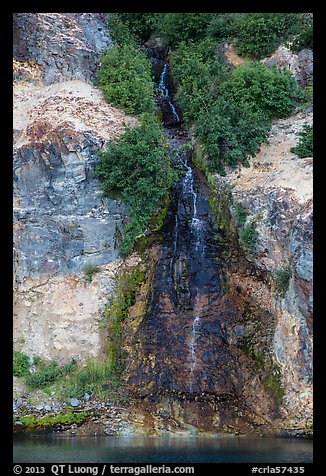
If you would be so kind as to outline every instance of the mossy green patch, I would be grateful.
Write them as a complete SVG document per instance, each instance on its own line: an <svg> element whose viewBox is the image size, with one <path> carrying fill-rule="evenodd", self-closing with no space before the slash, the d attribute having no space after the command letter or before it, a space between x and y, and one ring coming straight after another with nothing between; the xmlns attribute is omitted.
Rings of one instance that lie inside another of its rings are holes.
<svg viewBox="0 0 326 476"><path fill-rule="evenodd" d="M125 273L118 278L116 282L116 290L112 300L105 310L104 317L107 323L107 328L109 332L107 352L108 352L108 365L110 372L118 377L121 373L123 368L123 359L124 361L122 346L122 323L127 318L130 307L135 303L137 292L141 284L144 280L146 271L143 265L141 264L136 266L130 271Z"/></svg>
<svg viewBox="0 0 326 476"><path fill-rule="evenodd" d="M288 268L283 268L278 270L277 270L273 273L274 285L274 292L283 298L284 298L287 291L288 290L290 281L292 274L291 270Z"/></svg>
<svg viewBox="0 0 326 476"><path fill-rule="evenodd" d="M286 389L282 386L280 370L275 368L273 373L271 370L263 379L262 382L264 386L267 390L271 391L275 400L275 401L279 406L282 402L283 398L285 390Z"/></svg>
<svg viewBox="0 0 326 476"><path fill-rule="evenodd" d="M29 357L21 352L15 351L14 350L13 357L13 375L17 377L25 377L30 374L29 373Z"/></svg>
<svg viewBox="0 0 326 476"><path fill-rule="evenodd" d="M30 415L18 417L14 417L14 429L33 430L41 430L53 428L60 426L65 425L79 424L83 422L89 417L90 413L88 412L68 412L62 414L40 417L36 415ZM17 425L17 421L23 422L23 426L18 424Z"/></svg>

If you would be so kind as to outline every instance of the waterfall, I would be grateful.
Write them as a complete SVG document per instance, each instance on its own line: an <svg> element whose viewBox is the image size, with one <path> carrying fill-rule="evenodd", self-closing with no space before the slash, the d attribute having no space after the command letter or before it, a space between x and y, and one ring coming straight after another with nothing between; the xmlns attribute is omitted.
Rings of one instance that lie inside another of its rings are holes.
<svg viewBox="0 0 326 476"><path fill-rule="evenodd" d="M194 372L196 365L196 341L200 320L199 316L196 316L193 322L192 327L191 338L189 348L190 346L190 355L191 359L190 366L190 392L192 392L192 388L194 377Z"/></svg>
<svg viewBox="0 0 326 476"><path fill-rule="evenodd" d="M173 120L174 124L176 124L180 123L180 118L176 110L174 105L171 101L168 88L167 89L166 77L168 68L168 64L166 63L165 63L161 74L158 87L158 92L159 90L161 100L167 102L170 110L172 113Z"/></svg>
<svg viewBox="0 0 326 476"><path fill-rule="evenodd" d="M203 237L204 225L198 214L197 203L198 198L196 193L194 189L194 178L193 171L192 167L188 165L181 157L180 161L187 171L183 181L183 193L185 194L189 193L192 197L192 210L191 225L193 232L195 236L195 249L197 252L200 251L200 245L201 247L201 255L203 255L205 251L205 243Z"/></svg>
<svg viewBox="0 0 326 476"><path fill-rule="evenodd" d="M130 384L144 394L166 392L183 392L192 398L204 391L213 393L220 390L225 372L220 368L229 361L226 348L221 337L219 299L221 295L220 276L220 268L216 258L216 250L214 244L214 231L209 204L200 187L199 174L192 165L190 152L184 151L183 145L189 143L189 136L182 128L180 119L172 103L173 96L169 81L169 73L168 64L162 58L161 65L157 61L154 65L159 104L161 106L166 134L176 154L176 167L182 172L170 192L170 201L165 226L162 231L162 241L157 251L158 256L152 280L150 300L143 319L141 328L142 344L135 352L140 354L138 359L129 359ZM155 365L148 367L148 355L155 355ZM217 378L216 361L220 365Z"/></svg>

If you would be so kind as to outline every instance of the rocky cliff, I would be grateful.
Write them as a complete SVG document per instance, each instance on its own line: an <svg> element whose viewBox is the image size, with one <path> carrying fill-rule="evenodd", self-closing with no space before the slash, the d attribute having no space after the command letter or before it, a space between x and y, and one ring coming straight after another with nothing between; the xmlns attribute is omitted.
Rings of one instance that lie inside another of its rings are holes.
<svg viewBox="0 0 326 476"><path fill-rule="evenodd" d="M275 121L271 131L268 144L262 145L261 150L253 160L250 167L228 175L227 182L233 184L234 216L239 203L247 209L249 213L247 220L256 220L257 239L256 246L256 256L252 259L255 264L268 278L277 276L280 270L288 270L290 275L288 286L281 295L271 291L268 297L262 298L255 283L250 284L235 274L231 276L231 281L244 289L252 288L252 296L264 307L269 306L276 319L275 327L272 333L272 341L271 352L276 363L281 367L282 383L285 389L283 403L288 418L304 422L312 419L312 344L313 260L312 220L313 216L312 195L312 158L300 159L289 151L297 141L297 134L305 124L312 124L312 113L299 113L289 118Z"/></svg>
<svg viewBox="0 0 326 476"><path fill-rule="evenodd" d="M235 171L228 171L227 179L218 179L218 184L226 183L232 186L232 200L231 211L236 224L239 206L246 210L246 224L254 222L257 234L255 246L257 252L248 259L255 265L257 272L262 274L269 290L263 285L264 293L256 278L245 276L234 269L230 274L230 280L233 286L238 286L263 308L268 309L275 319L274 325L269 331L271 342L269 352L281 375L281 384L284 389L282 404L283 417L287 425L295 427L308 426L312 425L312 363L313 333L312 319L313 311L313 157L301 159L289 150L298 143L298 134L305 125L311 125L313 120L312 105L305 109L286 119L274 120L267 144L262 145L257 155L252 159L248 168L241 167ZM303 50L296 55L287 48L282 46L271 57L263 60L268 66L288 67L303 87L312 82L313 74L312 50ZM226 45L226 55L235 67L242 63L232 47ZM288 283L280 294L276 281L285 269L288 274ZM258 353L261 347L257 341L251 343ZM246 336L251 335L248 330Z"/></svg>
<svg viewBox="0 0 326 476"><path fill-rule="evenodd" d="M178 257L170 268L172 248L161 243L150 248L148 258L149 273L124 325L124 348L129 358L123 378L129 402L111 417L103 418L105 403L87 400L86 407L97 412L94 418L103 432L154 434L170 432L184 434L201 432L242 433L275 430L310 431L312 414L312 158L300 159L290 151L304 125L312 123L312 112L306 109L289 118L274 121L269 140L251 160L250 167L228 171L227 177L215 176L214 203L223 199L223 189L228 189L231 233L238 247L237 214L240 206L246 210L245 224L254 221L257 234L254 254L216 244L212 237L218 230L208 206L212 198L203 177L196 177L198 185L190 187L190 197L180 201L180 213L170 216L170 228L185 239ZM72 357L83 363L90 356L100 356L106 344L107 330L100 330L99 321L109 294L114 290L114 278L123 263L119 258L119 241L127 210L120 201L103 198L92 173L97 162L97 151L109 140L120 135L127 125L137 121L107 104L93 83L100 53L111 46L103 14L75 13L19 13L14 19L14 348L25 353L66 362ZM282 46L266 63L287 66L304 86L312 76L312 56L309 50L294 56ZM207 244L210 254L204 268L198 254L199 237L193 244L195 265L186 259L189 248L186 223L202 221L210 230ZM282 293L276 291L276 274L283 269L289 273L289 281ZM244 61L226 44L225 56L236 66ZM198 200L189 205L198 193L206 197L198 208L201 220L193 213ZM98 267L91 280L84 279L87 266ZM198 291L195 301L191 298L190 285ZM94 423L79 432L94 432ZM217 248L221 278L215 262ZM25 392L17 386L17 396ZM202 319L198 328L198 312Z"/></svg>
<svg viewBox="0 0 326 476"><path fill-rule="evenodd" d="M118 239L126 210L120 202L102 198L98 182L91 176L97 161L97 152L105 142L122 133L127 125L136 121L108 105L104 100L100 91L92 84L100 53L111 45L103 14L15 14L14 21L14 264L14 343L15 349L31 354L63 360L73 356L83 361L90 355L98 355L101 348L98 324L99 312L104 306L113 285L113 275L118 263ZM99 271L90 284L83 279L83 272L87 266L100 266Z"/></svg>

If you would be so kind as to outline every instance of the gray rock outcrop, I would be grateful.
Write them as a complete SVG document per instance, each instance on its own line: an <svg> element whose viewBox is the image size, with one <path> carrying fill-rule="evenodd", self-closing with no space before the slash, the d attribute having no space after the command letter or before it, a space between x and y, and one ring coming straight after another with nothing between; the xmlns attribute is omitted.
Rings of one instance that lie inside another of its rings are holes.
<svg viewBox="0 0 326 476"><path fill-rule="evenodd" d="M14 58L20 61L33 61L39 64L42 70L42 78L45 84L51 84L55 82L74 79L93 81L95 77L95 73L99 63L99 54L112 46L112 42L108 32L106 15L102 13L14 13L14 44Z"/></svg>
<svg viewBox="0 0 326 476"><path fill-rule="evenodd" d="M105 14L79 13L16 13L14 17L14 210L14 348L31 356L36 355L49 359L61 359L69 361L72 357L81 362L101 353L102 339L99 321L109 295L114 291L114 275L119 266L119 246L126 210L121 201L103 198L98 181L93 175L98 159L97 153L106 142L124 133L126 125L135 124L136 120L107 104L100 90L92 84L101 53L111 45ZM91 265L96 272L89 281L85 280L84 270Z"/></svg>

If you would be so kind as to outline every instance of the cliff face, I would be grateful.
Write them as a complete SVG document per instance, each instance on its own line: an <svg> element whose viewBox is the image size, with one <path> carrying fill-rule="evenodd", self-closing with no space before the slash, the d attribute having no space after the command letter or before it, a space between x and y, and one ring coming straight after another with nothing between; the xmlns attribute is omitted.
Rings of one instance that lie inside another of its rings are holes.
<svg viewBox="0 0 326 476"><path fill-rule="evenodd" d="M163 279L170 262L171 245L166 251L166 263L159 264L159 252L153 246L148 259L156 278L149 277L125 324L125 347L130 359L124 378L130 388L138 390L138 396L128 410L132 414L124 417L136 433L157 432L248 432L261 428L308 429L311 423L312 408L312 158L298 159L290 150L303 126L312 123L312 113L307 111L274 122L269 141L252 160L250 167L228 172L227 178L215 177L218 191L226 184L232 185L233 206L231 210L236 221L236 203L248 209L248 220L255 219L258 234L255 257L250 257L251 271L234 263L227 271L227 286L222 297L214 291L219 281L211 263L187 268L185 258L176 260L171 289L163 290L169 281ZM92 84L100 53L111 46L103 14L79 13L19 13L14 19L14 348L27 354L64 361L73 357L83 363L89 356L100 356L108 338L99 328L101 313L114 286L114 278L122 263L119 257L119 240L126 212L121 202L103 198L92 173L97 162L97 151L109 140L120 135L127 125L137 121L107 104L99 90ZM281 48L266 63L288 66L303 85L312 75L311 52L293 55ZM284 298L278 295L258 277L272 275L284 267L292 273ZM185 305L190 294L190 282L194 279L191 287L205 290L192 305L196 312L192 315L187 307L177 314L167 294L176 292L178 304ZM88 265L100 266L90 283L85 280L84 270ZM184 212L170 219L174 223L189 222L187 199ZM232 49L226 47L226 56L236 66L242 62ZM155 390L161 393L160 400L152 402L150 393ZM201 217L205 223L211 214L204 206ZM152 298L150 313L146 316L147 296ZM199 309L203 319L199 328L196 313ZM158 322L164 313L166 324ZM198 259L197 243L193 258ZM188 238L182 227L180 236ZM236 399L229 397L235 389ZM183 246L186 255L188 240ZM196 195L192 188L191 199Z"/></svg>
<svg viewBox="0 0 326 476"><path fill-rule="evenodd" d="M14 58L20 61L36 61L41 67L41 75L45 85L60 81L75 79L90 81L95 79L94 74L99 63L99 54L104 50L109 48L112 44L106 25L106 15L101 13L16 13L13 20Z"/></svg>
<svg viewBox="0 0 326 476"><path fill-rule="evenodd" d="M257 283L250 283L235 273L229 277L233 284L242 287L244 292L251 287L251 296L263 307L269 307L270 311L275 317L275 325L271 334L271 346L269 350L275 362L280 368L284 390L283 407L284 417L294 425L304 424L312 419L312 351L313 259L312 222L313 217L312 194L312 158L300 159L289 151L298 141L297 134L305 124L312 124L312 113L299 113L294 116L284 119L275 121L271 131L268 144L263 144L257 156L253 158L250 166L229 174L226 181L234 185L232 210L235 218L237 204L244 206L248 212L248 221L255 220L257 229L256 255L251 259L256 267L267 276L275 276L281 270L288 269L291 275L288 288L283 297L272 291L262 298Z"/></svg>
<svg viewBox="0 0 326 476"><path fill-rule="evenodd" d="M126 210L120 202L102 198L98 182L91 175L97 162L97 152L105 142L122 133L126 124L136 123L134 119L111 107L105 102L100 91L91 84L101 51L111 45L102 14L15 14L14 79L14 275L15 283L14 332L14 347L29 354L43 355L48 358L70 358L74 356L83 360L89 355L96 355L100 352L99 315L113 286L112 276L118 262L118 239ZM89 265L102 267L90 284L83 279L83 270Z"/></svg>
<svg viewBox="0 0 326 476"><path fill-rule="evenodd" d="M230 282L249 295L257 306L267 310L274 319L273 327L262 332L262 339L269 338L271 343L267 349L273 361L280 371L282 385L284 392L281 409L283 424L294 428L309 427L312 423L312 358L313 330L312 326L313 304L313 158L299 158L289 150L298 143L298 134L304 126L313 122L312 105L303 111L284 119L274 120L267 144L262 144L257 155L252 159L248 168L239 167L236 171L229 170L226 179L218 179L219 186L225 183L233 186L232 192L233 202L231 210L235 224L237 220L237 209L239 205L246 208L248 214L246 223L255 222L257 231L256 252L250 259L258 274L262 273L266 282L270 281L270 289L264 284L258 284L257 279L244 274L234 267L229 274ZM291 71L301 86L305 86L313 80L313 52L307 48L294 55L287 47L281 46L270 58L262 60L269 68L275 64L279 69L285 67ZM280 270L289 270L290 276L287 290L281 295L275 292L275 277ZM245 61L238 57L232 45L225 44L225 56L236 67ZM256 338L251 351L261 352L262 347ZM245 328L245 336L250 337L250 329Z"/></svg>

